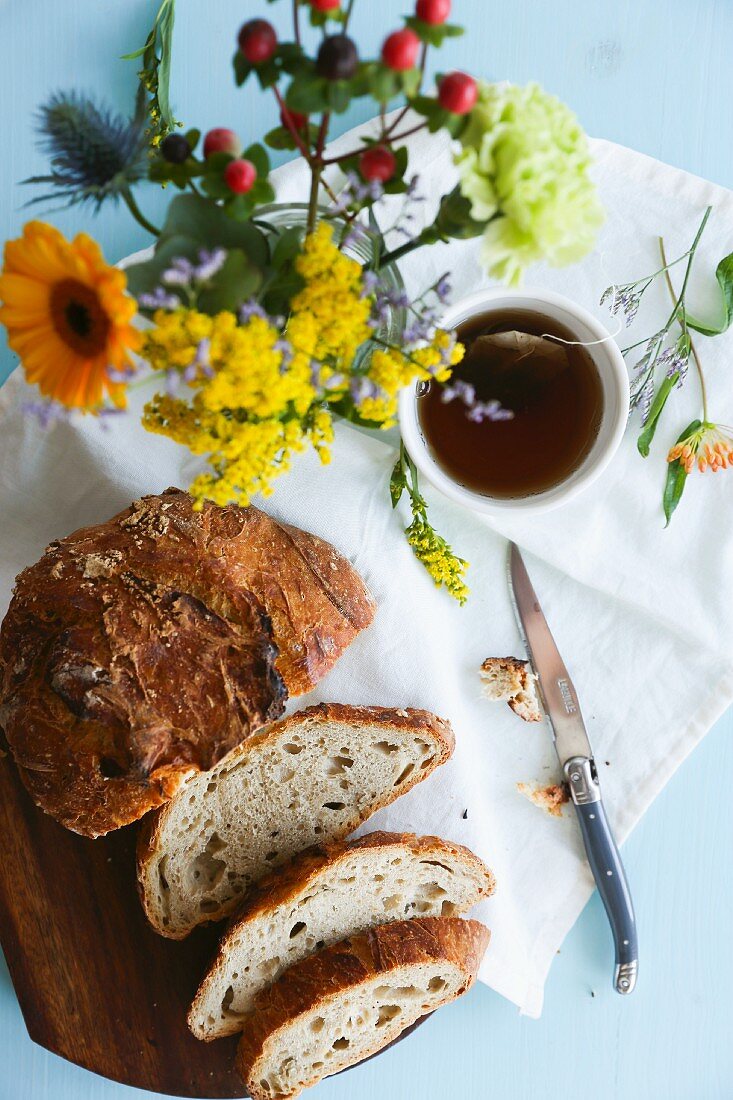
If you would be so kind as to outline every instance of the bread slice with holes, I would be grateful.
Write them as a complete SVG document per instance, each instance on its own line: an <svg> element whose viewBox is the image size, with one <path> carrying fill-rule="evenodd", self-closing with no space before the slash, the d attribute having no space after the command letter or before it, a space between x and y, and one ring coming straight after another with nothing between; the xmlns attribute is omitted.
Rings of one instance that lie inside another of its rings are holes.
<svg viewBox="0 0 733 1100"><path fill-rule="evenodd" d="M385 921L402 920L409 916L434 916L463 914L494 890L494 878L490 870L468 849L431 836L376 832L351 841L331 844L305 852L252 890L221 943L215 960L199 989L188 1016L189 1029L200 1039L210 1040L236 1033L253 1005L255 996L287 969L315 951Z"/></svg>
<svg viewBox="0 0 733 1100"><path fill-rule="evenodd" d="M142 900L149 921L160 934L181 939L199 924L228 916L242 901L248 889L299 852L317 843L344 839L375 812L428 776L451 755L455 740L449 723L423 710L319 704L294 714L249 738L207 773L194 775L175 798L143 824L138 843L138 878Z"/></svg>
<svg viewBox="0 0 733 1100"><path fill-rule="evenodd" d="M419 1018L458 997L472 985L489 940L490 931L477 921L441 917L421 918L379 926L327 948L297 963L255 999L252 1012L247 1018L235 1061L252 1100L284 1100L382 1049Z"/></svg>

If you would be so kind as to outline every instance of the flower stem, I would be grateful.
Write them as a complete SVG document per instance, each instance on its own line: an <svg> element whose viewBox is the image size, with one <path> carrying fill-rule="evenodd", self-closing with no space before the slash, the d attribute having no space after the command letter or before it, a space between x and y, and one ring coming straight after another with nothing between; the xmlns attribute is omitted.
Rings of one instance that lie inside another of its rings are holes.
<svg viewBox="0 0 733 1100"><path fill-rule="evenodd" d="M139 208L129 188L125 187L120 192L124 201L135 220L148 232L157 237L160 235L160 230L155 227L143 214Z"/></svg>
<svg viewBox="0 0 733 1100"><path fill-rule="evenodd" d="M690 353L697 369L701 392L703 411L702 420L708 421L708 407L706 386L702 367L695 347L691 337L689 337ZM665 278L673 302L676 306L680 299L676 296L669 272L666 257L665 247L663 238L659 236L659 245ZM711 209L708 208L705 221ZM684 288L679 297L681 298L684 292ZM700 232L696 239L699 240Z"/></svg>
<svg viewBox="0 0 733 1100"><path fill-rule="evenodd" d="M315 228L317 215L318 197L319 186L324 163L323 155L330 118L330 112L325 112L322 116L316 142L315 153L311 160L311 183L306 232L311 233Z"/></svg>

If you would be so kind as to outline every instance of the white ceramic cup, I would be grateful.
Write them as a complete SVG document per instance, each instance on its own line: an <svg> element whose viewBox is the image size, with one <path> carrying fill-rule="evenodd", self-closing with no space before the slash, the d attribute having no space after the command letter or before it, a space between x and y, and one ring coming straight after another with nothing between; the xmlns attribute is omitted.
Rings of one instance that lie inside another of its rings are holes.
<svg viewBox="0 0 733 1100"><path fill-rule="evenodd" d="M405 387L399 397L399 420L402 437L409 453L420 473L448 497L476 511L489 514L538 512L552 509L574 498L600 476L612 459L622 439L627 422L629 403L629 383L627 369L620 351L604 326L587 311L562 295L539 289L514 290L495 288L476 292L451 307L440 320L444 328L455 328L473 316L495 310L520 309L538 312L561 323L577 340L585 342L599 341L588 348L598 371L602 386L603 401L602 418L596 439L582 463L560 483L536 494L507 498L492 497L467 488L452 478L433 457L420 427L415 385Z"/></svg>

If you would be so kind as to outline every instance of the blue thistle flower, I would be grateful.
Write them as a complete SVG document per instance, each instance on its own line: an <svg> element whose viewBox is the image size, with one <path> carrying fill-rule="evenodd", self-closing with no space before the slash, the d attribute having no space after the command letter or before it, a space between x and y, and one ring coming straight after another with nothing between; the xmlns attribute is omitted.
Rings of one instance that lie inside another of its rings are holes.
<svg viewBox="0 0 733 1100"><path fill-rule="evenodd" d="M29 205L59 197L70 206L88 202L99 208L106 199L124 197L131 185L147 175L145 148L144 120L139 113L129 120L105 107L98 106L89 98L73 92L55 94L39 111L38 128L40 136L39 146L50 158L51 173L32 177L24 183L44 183L52 185L52 191L33 199Z"/></svg>

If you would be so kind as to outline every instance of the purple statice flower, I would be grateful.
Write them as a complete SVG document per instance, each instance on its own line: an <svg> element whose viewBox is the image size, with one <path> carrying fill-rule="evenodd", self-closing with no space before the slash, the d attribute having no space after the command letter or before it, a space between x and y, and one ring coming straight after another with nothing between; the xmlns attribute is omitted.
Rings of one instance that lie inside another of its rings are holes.
<svg viewBox="0 0 733 1100"><path fill-rule="evenodd" d="M114 383L126 383L135 376L136 372L132 366L127 366L122 369L119 369L108 367L107 372L107 376L110 381Z"/></svg>
<svg viewBox="0 0 733 1100"><path fill-rule="evenodd" d="M352 398L355 404L359 405L366 399L377 397L380 391L378 386L370 379L363 375L352 379L349 389Z"/></svg>
<svg viewBox="0 0 733 1100"><path fill-rule="evenodd" d="M279 370L281 374L285 374L294 354L292 346L288 340L284 338L280 338L274 342L273 346L274 350L280 352L282 358Z"/></svg>
<svg viewBox="0 0 733 1100"><path fill-rule="evenodd" d="M459 379L443 385L441 396L441 402L448 403L457 399L463 403L466 408L467 419L474 423L481 423L485 420L498 421L512 419L514 414L511 410L504 408L498 400L494 399L485 402L477 400L475 388L472 384Z"/></svg>
<svg viewBox="0 0 733 1100"><path fill-rule="evenodd" d="M262 306L255 300L255 299L251 299L241 306L238 314L240 323L244 324L252 318L257 317L268 319L268 315Z"/></svg>
<svg viewBox="0 0 733 1100"><path fill-rule="evenodd" d="M644 385L639 393L637 401L640 412L642 426L645 425L648 419L654 395L654 379L652 375Z"/></svg>
<svg viewBox="0 0 733 1100"><path fill-rule="evenodd" d="M363 272L362 281L363 286L362 297L367 296L375 292L380 282L380 277L378 273L373 270L369 269Z"/></svg>
<svg viewBox="0 0 733 1100"><path fill-rule="evenodd" d="M195 270L193 263L188 259L184 257L176 257L171 261L171 266L162 273L161 279L162 283L168 286L186 287L190 286L194 278Z"/></svg>
<svg viewBox="0 0 733 1100"><path fill-rule="evenodd" d="M163 309L166 310L174 310L180 307L181 303L179 298L174 294L168 292L161 286L155 288L152 292L145 292L140 294L138 300L139 305L143 308L151 310Z"/></svg>
<svg viewBox="0 0 733 1100"><path fill-rule="evenodd" d="M22 412L29 417L35 418L40 427L45 430L62 421L68 421L71 415L72 410L53 399L40 399L24 402L21 407Z"/></svg>
<svg viewBox="0 0 733 1100"><path fill-rule="evenodd" d="M105 406L97 412L97 419L103 431L108 431L110 427L110 422L120 416L124 416L127 411L123 408L118 408L114 406Z"/></svg>
<svg viewBox="0 0 733 1100"><path fill-rule="evenodd" d="M342 239L341 246L347 248L354 246L363 241L369 236L368 231L360 222L355 220L351 222L349 229Z"/></svg>
<svg viewBox="0 0 733 1100"><path fill-rule="evenodd" d="M193 272L194 279L198 282L207 282L221 269L227 258L227 251L223 248L216 248L212 250L203 249L199 251L198 262Z"/></svg>
<svg viewBox="0 0 733 1100"><path fill-rule="evenodd" d="M436 282L434 289L436 296L441 304L446 304L450 297L452 290L448 273L446 273Z"/></svg>

